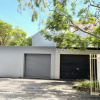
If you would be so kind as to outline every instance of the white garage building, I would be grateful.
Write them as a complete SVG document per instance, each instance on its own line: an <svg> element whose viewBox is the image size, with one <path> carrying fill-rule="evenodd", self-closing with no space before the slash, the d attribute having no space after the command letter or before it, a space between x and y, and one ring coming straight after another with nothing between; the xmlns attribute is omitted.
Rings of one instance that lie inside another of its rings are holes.
<svg viewBox="0 0 100 100"><path fill-rule="evenodd" d="M89 54L100 54L100 50L88 50L84 51L76 50L72 51L67 49L59 49L55 47L39 47L33 46L27 47L21 46L21 47L1 46L0 49L0 77L17 77L34 78L39 78L56 79L78 79L89 78ZM100 68L98 65L98 73L100 73Z"/></svg>
<svg viewBox="0 0 100 100"><path fill-rule="evenodd" d="M40 33L38 33L34 35L32 41L32 46L14 46L16 47L10 46L1 46L0 49L0 77L16 77L33 78L37 78L56 79L89 79L90 73L90 59L89 55L92 54L100 54L100 50L87 50L83 51L77 50L78 49L72 51L68 49L62 49L56 48L56 44L54 42L46 40ZM97 63L98 77L99 79L100 77L100 66L99 68L100 63L99 59L95 62Z"/></svg>

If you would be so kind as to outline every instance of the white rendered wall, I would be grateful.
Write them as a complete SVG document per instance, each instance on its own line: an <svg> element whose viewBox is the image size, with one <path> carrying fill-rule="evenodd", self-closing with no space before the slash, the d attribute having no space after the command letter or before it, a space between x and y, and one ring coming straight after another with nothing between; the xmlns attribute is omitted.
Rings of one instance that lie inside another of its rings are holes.
<svg viewBox="0 0 100 100"><path fill-rule="evenodd" d="M37 34L33 35L32 40L32 46L56 46L56 43L52 41L47 40L44 36L39 33L35 33ZM88 35L85 33L79 30L77 31L74 32L74 33L83 37L87 37ZM54 36L58 34L60 33L58 32L54 33L51 31L49 31L50 34ZM60 31L63 32L65 31ZM71 30L72 32L72 29Z"/></svg>
<svg viewBox="0 0 100 100"><path fill-rule="evenodd" d="M60 79L60 54L71 54L84 55L96 54L100 54L100 50L86 50L84 51L76 50L62 49L56 49L56 62L55 71L55 75L56 79ZM99 74L100 77L100 70L98 74ZM100 63L100 62L99 61L99 63ZM100 69L100 68L99 67L99 69Z"/></svg>
<svg viewBox="0 0 100 100"><path fill-rule="evenodd" d="M24 54L51 54L51 79L60 79L60 54L79 54L83 55L96 54L100 54L100 50L87 50L85 51L75 50L71 51L73 50L63 49L57 49L54 47L34 47L36 46L30 47L32 46L28 47L18 47L20 46L16 47L18 46L14 47L6 46L1 46L0 49L0 77L24 77L24 62L25 64L24 58ZM100 67L98 67L98 76L100 76ZM100 65L100 62L98 62L98 65Z"/></svg>
<svg viewBox="0 0 100 100"><path fill-rule="evenodd" d="M51 72L50 70L51 74L51 79L55 79L55 56L56 48L54 47L23 47L17 46L19 47L15 46L17 47L5 46L1 46L0 49L0 77L24 77L24 62L25 64L24 58L24 54L51 54Z"/></svg>
<svg viewBox="0 0 100 100"><path fill-rule="evenodd" d="M56 46L55 42L50 41L45 39L45 37L39 33L35 34L32 38L32 46Z"/></svg>

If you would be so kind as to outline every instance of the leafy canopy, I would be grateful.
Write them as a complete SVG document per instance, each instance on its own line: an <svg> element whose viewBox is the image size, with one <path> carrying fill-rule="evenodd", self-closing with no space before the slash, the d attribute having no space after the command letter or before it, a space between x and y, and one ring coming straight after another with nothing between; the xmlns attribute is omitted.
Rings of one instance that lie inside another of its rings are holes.
<svg viewBox="0 0 100 100"><path fill-rule="evenodd" d="M1 20L0 21L0 46L31 46L32 44L32 37L30 37L26 38L27 34L28 33L24 32L21 28L20 30L18 26L17 27L16 26L14 30L12 27L13 26Z"/></svg>
<svg viewBox="0 0 100 100"><path fill-rule="evenodd" d="M56 42L58 47L63 48L72 48L73 46L77 47L81 49L84 49L89 46L94 46L96 45L98 49L100 46L100 42L99 44L100 38L100 34L99 30L100 24L99 17L100 19L100 1L98 0L51 0L18 0L19 2L19 7L21 11L23 7L24 9L28 6L30 10L31 9L33 13L32 14L32 21L35 21L35 19L39 18L37 17L41 11L45 11L48 9L49 13L50 11L48 18L46 22L46 29L50 29L51 31L55 31L54 34L57 30L59 33L59 34L55 36L53 34L53 36L46 32L46 30L42 30L42 32L41 32L46 38L55 42ZM84 32L84 34L88 34L86 35L88 36L84 37L79 36L81 35L75 34L70 31L71 27L73 27L77 30ZM82 24L84 26L87 24L92 24L98 27L93 30L94 31L89 31L91 26L92 25L87 26L83 28L79 27L78 24ZM77 19L78 21L75 20ZM62 30L63 32L60 31ZM44 9L46 10L43 10Z"/></svg>
<svg viewBox="0 0 100 100"><path fill-rule="evenodd" d="M50 13L46 23L46 29L48 29L55 33L55 31L59 31L59 34L55 36L51 36L50 34L45 31L47 30L42 30L41 33L45 35L44 36L48 39L52 40L52 41L56 42L58 47L63 48L73 49L75 47L79 48L83 50L87 48L89 46L93 46L91 47L97 46L95 47L100 48L100 30L99 32L100 28L98 27L100 27L99 20L98 22L98 26L94 29L91 30L93 31L90 31L92 23L94 25L95 25L96 19L96 17L93 17L88 10L87 14L88 12L89 14L87 15L89 15L87 19L83 18L83 16L81 15L77 15L79 16L79 20L75 22L73 16L75 15L68 12L74 9L71 8L69 11L68 8L64 7L58 3L55 7L55 9L53 13ZM84 37L79 36L81 35L75 34L70 31L73 26L76 30L80 30L85 33L82 34L88 34L86 35L88 36ZM83 24L81 25L85 26L87 27L81 28L80 28L78 24ZM89 24L88 25L88 26L85 25ZM63 30L63 32L60 31Z"/></svg>
<svg viewBox="0 0 100 100"><path fill-rule="evenodd" d="M5 45L9 44L9 40L10 40L13 33L13 30L12 25L8 24L9 23L3 22L1 19L0 21L0 43L1 45Z"/></svg>

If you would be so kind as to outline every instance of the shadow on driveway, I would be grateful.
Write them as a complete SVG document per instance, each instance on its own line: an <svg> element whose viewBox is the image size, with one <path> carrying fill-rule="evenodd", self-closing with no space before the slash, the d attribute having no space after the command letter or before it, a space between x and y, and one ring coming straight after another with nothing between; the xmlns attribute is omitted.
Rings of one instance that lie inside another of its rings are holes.
<svg viewBox="0 0 100 100"><path fill-rule="evenodd" d="M100 100L100 96L90 96L90 94L83 91L79 91L72 89L72 87L75 83L74 81L70 81L54 80L49 80L33 79L17 79L5 78L1 78L0 81L0 100Z"/></svg>

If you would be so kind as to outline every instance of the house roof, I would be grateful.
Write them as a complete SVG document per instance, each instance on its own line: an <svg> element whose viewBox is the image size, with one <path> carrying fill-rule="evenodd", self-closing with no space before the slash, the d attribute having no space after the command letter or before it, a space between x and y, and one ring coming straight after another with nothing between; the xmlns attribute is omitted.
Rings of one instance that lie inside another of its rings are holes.
<svg viewBox="0 0 100 100"><path fill-rule="evenodd" d="M93 24L83 24L85 25L81 24L78 24L77 26L82 29L88 28L87 32L93 32L93 30L96 26ZM71 31L74 32L78 30L73 27Z"/></svg>
<svg viewBox="0 0 100 100"><path fill-rule="evenodd" d="M97 26L93 24L78 24L78 27L82 29L86 28L87 27L88 28L87 32L93 32L94 30L93 29ZM84 37L88 36L89 35L85 33L84 35L84 32L81 31L81 32L76 29L73 27L71 29L71 32L75 32L74 33L79 35L83 37ZM63 32L64 34L64 31L58 31L58 32L54 30L55 31L51 31L47 29L46 31L52 35L54 36L59 34L59 32ZM40 34L40 31L35 34L32 36L34 37L38 34ZM77 33L77 31L78 31L78 32Z"/></svg>
<svg viewBox="0 0 100 100"><path fill-rule="evenodd" d="M57 31L53 30L55 31L51 31L47 29L46 32L51 33L49 34L54 36L59 34L59 32L60 32L64 32L62 31L57 32L59 31ZM32 36L35 37L38 33L39 35L41 31L40 31L36 33Z"/></svg>

